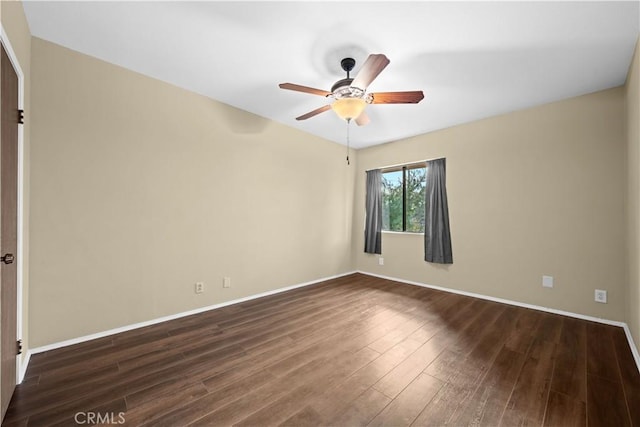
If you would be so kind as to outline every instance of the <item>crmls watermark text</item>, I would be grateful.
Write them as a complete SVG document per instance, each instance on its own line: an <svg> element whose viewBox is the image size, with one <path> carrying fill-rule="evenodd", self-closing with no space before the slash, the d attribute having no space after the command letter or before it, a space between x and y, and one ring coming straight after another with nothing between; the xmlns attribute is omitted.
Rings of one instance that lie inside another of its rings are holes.
<svg viewBox="0 0 640 427"><path fill-rule="evenodd" d="M74 417L75 422L80 425L112 424L125 424L125 412L114 413L116 412L107 412L103 413L97 412L77 412Z"/></svg>

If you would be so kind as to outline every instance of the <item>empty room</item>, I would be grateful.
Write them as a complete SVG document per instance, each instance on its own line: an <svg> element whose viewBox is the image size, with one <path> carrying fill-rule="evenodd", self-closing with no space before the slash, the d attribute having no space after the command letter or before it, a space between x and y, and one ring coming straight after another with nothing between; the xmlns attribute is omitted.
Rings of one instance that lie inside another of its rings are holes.
<svg viewBox="0 0 640 427"><path fill-rule="evenodd" d="M97 425L160 426L640 426L640 1L503 2L109 1L4 1L0 1L0 282L1 426Z"/></svg>

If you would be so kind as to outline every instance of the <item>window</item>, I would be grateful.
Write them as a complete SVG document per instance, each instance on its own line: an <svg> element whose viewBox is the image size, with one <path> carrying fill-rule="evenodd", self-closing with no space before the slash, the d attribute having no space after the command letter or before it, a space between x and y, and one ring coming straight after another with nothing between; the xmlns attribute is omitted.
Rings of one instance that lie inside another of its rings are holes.
<svg viewBox="0 0 640 427"><path fill-rule="evenodd" d="M425 204L426 168L425 163L408 165L382 171L382 215L383 219L382 230L389 231L424 233L425 220Z"/></svg>

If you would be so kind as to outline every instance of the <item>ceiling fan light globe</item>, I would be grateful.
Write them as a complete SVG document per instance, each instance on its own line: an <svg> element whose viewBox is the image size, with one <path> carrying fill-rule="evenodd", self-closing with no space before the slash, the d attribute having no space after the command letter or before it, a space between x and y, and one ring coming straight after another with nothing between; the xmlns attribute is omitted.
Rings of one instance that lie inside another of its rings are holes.
<svg viewBox="0 0 640 427"><path fill-rule="evenodd" d="M366 101L361 98L341 98L334 101L331 105L331 107L336 114L343 120L349 120L357 118L364 110L366 106Z"/></svg>

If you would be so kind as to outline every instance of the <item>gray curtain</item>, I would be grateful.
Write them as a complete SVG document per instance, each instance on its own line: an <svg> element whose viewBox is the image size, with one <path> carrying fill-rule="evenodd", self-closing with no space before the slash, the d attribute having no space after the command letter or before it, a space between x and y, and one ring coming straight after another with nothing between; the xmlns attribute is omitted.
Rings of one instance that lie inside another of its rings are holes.
<svg viewBox="0 0 640 427"><path fill-rule="evenodd" d="M424 235L425 241L425 261L434 263L449 264L453 263L450 232L446 186L446 160L443 158L427 162L426 179L425 227L425 231Z"/></svg>
<svg viewBox="0 0 640 427"><path fill-rule="evenodd" d="M382 219L382 174L380 169L367 171L366 184L366 207L365 230L365 252L370 253L381 254L381 241Z"/></svg>

